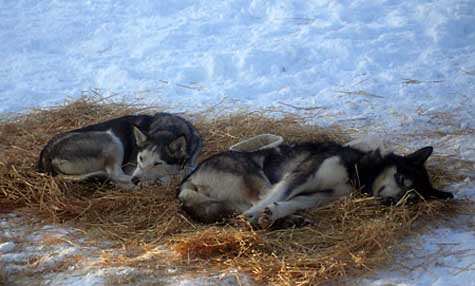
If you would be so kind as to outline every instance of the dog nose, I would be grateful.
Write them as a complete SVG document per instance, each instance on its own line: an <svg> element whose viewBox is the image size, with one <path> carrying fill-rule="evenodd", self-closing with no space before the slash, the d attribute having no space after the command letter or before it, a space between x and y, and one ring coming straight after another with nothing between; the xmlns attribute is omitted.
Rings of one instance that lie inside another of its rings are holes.
<svg viewBox="0 0 475 286"><path fill-rule="evenodd" d="M382 204L388 206L392 205L396 203L396 200L394 198L390 197L386 197L382 199Z"/></svg>
<svg viewBox="0 0 475 286"><path fill-rule="evenodd" d="M410 204L415 204L417 201L419 197L415 194L414 193L410 193L407 198L407 202Z"/></svg>
<svg viewBox="0 0 475 286"><path fill-rule="evenodd" d="M135 176L131 178L131 182L135 185L138 185L140 181L141 180L137 177Z"/></svg>

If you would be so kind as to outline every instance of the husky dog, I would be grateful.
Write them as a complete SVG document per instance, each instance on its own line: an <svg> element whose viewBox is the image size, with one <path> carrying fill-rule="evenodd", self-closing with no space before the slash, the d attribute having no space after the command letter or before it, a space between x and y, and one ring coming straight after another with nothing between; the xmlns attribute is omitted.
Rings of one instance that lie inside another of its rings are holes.
<svg viewBox="0 0 475 286"><path fill-rule="evenodd" d="M350 194L355 187L380 199L385 203L395 203L411 190L415 190L426 198L453 198L451 193L440 191L433 188L424 164L433 151L433 147L426 147L406 156L390 153L382 156L379 150L362 151L350 146L345 146L335 143L306 143L293 145L282 144L276 147L250 152L227 151L211 157L200 163L197 169L182 182L178 195L185 211L197 220L208 223L220 220L231 215L243 213L251 223L265 228L271 225L277 220L291 215L298 211L324 205L341 197Z"/></svg>
<svg viewBox="0 0 475 286"><path fill-rule="evenodd" d="M190 122L175 114L161 112L154 115L135 115L125 116L60 134L52 138L41 152L38 164L39 171L62 176L69 179L82 180L92 177L107 177L120 185L130 186L140 181L165 180L168 176L183 173L188 174L196 165L197 157L202 147L200 135Z"/></svg>

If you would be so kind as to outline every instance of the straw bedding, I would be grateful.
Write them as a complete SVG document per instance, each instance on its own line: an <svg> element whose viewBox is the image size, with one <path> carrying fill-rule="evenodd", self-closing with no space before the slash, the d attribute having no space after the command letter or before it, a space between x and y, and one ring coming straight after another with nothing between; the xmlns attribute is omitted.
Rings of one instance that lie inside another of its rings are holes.
<svg viewBox="0 0 475 286"><path fill-rule="evenodd" d="M71 223L98 237L111 239L122 247L136 250L121 259L104 259L104 263L118 263L141 266L145 259L134 259L163 244L173 251L167 266L175 265L183 269L195 270L205 268L220 271L235 269L251 275L257 283L279 285L316 285L363 272L389 261L392 253L401 239L413 233L415 224L436 222L455 213L457 202L424 202L412 206L384 207L371 198L359 196L344 199L325 207L307 212L305 216L315 221L314 225L302 228L278 229L270 231L253 230L244 222L236 220L227 225L200 225L189 219L180 209L176 197L176 180L166 186L143 187L139 190L132 192L121 190L108 183L92 182L88 183L68 182L35 172L37 157L42 148L54 134L127 114L147 111L136 106L112 103L96 98L84 98L52 109L35 111L0 123L0 211L5 212L17 209L37 215L56 223ZM222 115L217 118L201 113L188 116L199 130L204 140L203 158L225 149L241 140L258 134L271 132L282 136L289 141L319 141L332 140L345 143L351 136L347 131L335 127L326 129L303 124L301 118L288 116L278 119L269 117L262 113L242 112L230 115ZM436 166L448 163L434 160L430 170L438 186L458 179L456 175L446 173ZM150 258L147 263L157 262Z"/></svg>

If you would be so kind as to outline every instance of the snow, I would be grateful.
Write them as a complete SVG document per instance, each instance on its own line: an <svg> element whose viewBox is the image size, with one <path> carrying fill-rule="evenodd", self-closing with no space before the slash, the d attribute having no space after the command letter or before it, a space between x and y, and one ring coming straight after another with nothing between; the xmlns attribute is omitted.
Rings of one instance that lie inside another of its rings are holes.
<svg viewBox="0 0 475 286"><path fill-rule="evenodd" d="M377 275L383 277L367 283L367 285L386 285L390 283L398 285L404 285L416 283L419 285L438 285L442 286L455 285L461 285L461 281L465 281L469 283L463 285L474 285L475 271L473 258L475 254L472 243L467 245L466 241L473 241L475 238L474 232L461 232L448 228L440 228L425 235L423 245L416 249L421 253L427 254L422 258L415 256L409 258L410 263L405 271L400 273L384 272ZM408 271L407 269L417 269L422 268L415 271Z"/></svg>
<svg viewBox="0 0 475 286"><path fill-rule="evenodd" d="M0 253L4 254L5 253L11 252L15 247L16 246L14 242L8 241L10 242L7 242L0 244Z"/></svg>
<svg viewBox="0 0 475 286"><path fill-rule="evenodd" d="M430 230L419 237L408 239L405 243L411 247L410 252L399 257L390 269L382 270L379 271L369 279L363 279L360 284L369 286L398 285L402 286L409 285L438 285L442 286L455 285L475 285L475 218L471 215L463 215L456 218L457 222L445 226L441 226ZM473 197L474 183L468 180L459 184L457 188L464 195L469 194Z"/></svg>
<svg viewBox="0 0 475 286"><path fill-rule="evenodd" d="M423 1L400 3L393 1L244 1L158 1L72 1L60 4L54 1L45 1L33 4L27 1L8 1L2 10L1 53L3 62L0 83L0 97L4 104L0 111L17 112L33 106L42 106L62 102L65 96L78 97L84 89L97 88L109 93L123 94L130 98L144 98L146 102L165 104L180 110L194 109L215 103L218 97L239 100L242 105L255 107L274 106L290 100L297 105L317 105L325 108L320 119L324 123L353 118L370 118L373 123L383 121L386 126L401 128L429 121L434 114L458 110L462 101L466 106L455 115L454 124L474 128L475 124L470 112L475 106L473 95L475 80L475 6L473 1Z"/></svg>
<svg viewBox="0 0 475 286"><path fill-rule="evenodd" d="M336 123L346 127L357 127L365 133L384 138L401 149L433 145L437 155L456 157L472 165L467 173L460 166L447 166L448 170L461 170L466 180L449 188L457 190L456 197L474 199L475 184L473 170L475 169L475 4L473 0L417 0L417 1L371 0L371 1L263 1L263 0L151 1L2 1L0 10L0 119L10 113L62 103L67 98L76 98L93 88L119 99L168 106L171 111L197 111L223 101L230 111L237 108L262 109L268 107L309 115L309 123L329 125ZM67 244L46 247L42 242L48 234L69 239L79 233L66 227L39 223L29 231L23 216L0 215L0 265L12 274L26 270L25 261L36 261L39 255L42 267L53 268L77 254L90 254L82 266L87 268L59 272L54 277L45 278L45 285L103 285L105 277L133 269L91 270L84 265L98 258L92 253L100 250ZM405 257L400 259L415 270L403 272L400 269L378 271L375 278L361 282L367 285L475 285L473 270L459 271L475 262L471 249L475 249L473 220L457 218L459 226L435 228L433 231L407 242L421 256L439 251L441 244L455 253L446 257L432 259L429 265L417 267L418 257ZM166 282L172 285L197 285L208 278L181 279L178 274ZM110 247L107 241L98 248L103 250Z"/></svg>
<svg viewBox="0 0 475 286"><path fill-rule="evenodd" d="M82 231L70 227L57 225L46 225L41 221L30 216L20 215L11 213L0 218L0 241L9 240L0 244L0 269L8 274L6 282L15 282L15 285L37 285L54 286L71 285L86 286L111 285L116 281L128 281L132 279L139 285L154 285L158 283L162 285L206 285L220 283L220 285L235 285L237 273L226 272L220 274L185 276L176 269L171 267L167 269L150 273L150 269L136 268L105 263L104 256L124 254L122 250L114 246L111 242L106 240L98 241L85 236ZM140 258L145 261L153 258L153 251L144 255ZM243 285L250 285L249 278L244 276L239 278ZM161 264L166 264L166 257L160 258L164 260ZM166 248L157 249L163 252ZM8 232L11 236L3 236Z"/></svg>

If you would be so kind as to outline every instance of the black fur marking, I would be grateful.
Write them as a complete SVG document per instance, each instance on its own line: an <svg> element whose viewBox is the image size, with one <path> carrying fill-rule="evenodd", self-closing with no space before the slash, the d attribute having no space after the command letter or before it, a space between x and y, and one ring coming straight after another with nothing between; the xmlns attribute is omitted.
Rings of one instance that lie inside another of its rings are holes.
<svg viewBox="0 0 475 286"><path fill-rule="evenodd" d="M112 130L115 136L117 136L123 145L124 149L124 157L123 164L127 162L135 162L137 154L138 153L134 152L136 144L135 137L133 131L133 126L136 126L142 131L148 130L151 122L152 122L154 116L146 115L131 115L129 116L125 116L81 128L71 131L72 132L100 131Z"/></svg>
<svg viewBox="0 0 475 286"><path fill-rule="evenodd" d="M316 194L317 193L325 195L327 195L331 196L333 194L334 190L330 189L326 189L322 190L311 190L298 193L298 195L293 198L298 197L311 196Z"/></svg>
<svg viewBox="0 0 475 286"><path fill-rule="evenodd" d="M297 198L308 198L317 205L338 198L334 190L330 189L321 189L308 185L309 180L318 170L326 159L337 156L347 172L349 182L358 182L363 192L372 194L372 188L375 180L389 168L394 167L397 172L394 179L401 186L402 192L382 194L381 201L387 204L395 204L405 192L414 189L425 198L453 198L452 194L434 189L432 186L424 164L432 151L432 147L424 148L406 156L397 155L393 153L383 156L379 150L365 152L346 146L331 142L325 143L307 143L292 145L282 144L277 147L251 152L245 152L227 151L214 155L200 163L197 169L192 172L181 184L185 183L197 172L221 172L240 177L253 176L258 176L274 185L281 183L274 191L279 192L265 198L270 199L264 203L280 205L276 202L289 201ZM221 201L220 210L231 212L236 205L242 206L243 201L254 205L249 215L255 217L254 212L267 206L255 205L253 201L248 201L243 196L237 201ZM210 213L195 213L200 207L196 206L194 211L197 218L202 221L211 220ZM227 191L220 186L214 192ZM235 188L231 191L240 192L239 188ZM210 182L209 188L213 188L214 183ZM385 187L381 187L379 192L383 191ZM315 197L319 194L323 197Z"/></svg>

